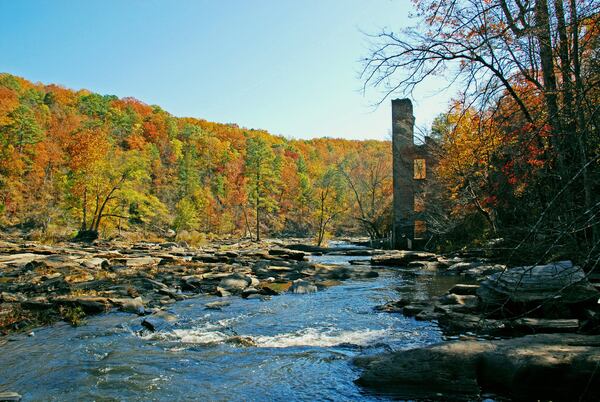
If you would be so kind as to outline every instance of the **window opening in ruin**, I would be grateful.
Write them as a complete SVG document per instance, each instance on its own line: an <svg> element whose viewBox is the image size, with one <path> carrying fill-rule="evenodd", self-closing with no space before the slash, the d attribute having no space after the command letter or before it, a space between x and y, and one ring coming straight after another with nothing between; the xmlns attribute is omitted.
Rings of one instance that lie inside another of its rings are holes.
<svg viewBox="0 0 600 402"><path fill-rule="evenodd" d="M422 238L425 236L427 228L426 226L426 222L422 220L415 220L414 225L414 237L417 238Z"/></svg>
<svg viewBox="0 0 600 402"><path fill-rule="evenodd" d="M417 194L414 194L414 212L420 213L425 211L425 200L423 194Z"/></svg>
<svg viewBox="0 0 600 402"><path fill-rule="evenodd" d="M414 162L414 179L425 179L426 177L426 160L424 159L415 159Z"/></svg>

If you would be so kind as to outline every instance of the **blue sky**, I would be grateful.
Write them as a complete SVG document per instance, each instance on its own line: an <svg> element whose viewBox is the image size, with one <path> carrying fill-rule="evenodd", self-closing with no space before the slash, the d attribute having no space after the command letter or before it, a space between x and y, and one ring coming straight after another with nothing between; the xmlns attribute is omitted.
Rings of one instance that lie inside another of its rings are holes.
<svg viewBox="0 0 600 402"><path fill-rule="evenodd" d="M361 94L360 59L367 55L368 44L364 32L375 33L385 26L396 31L416 23L408 17L412 7L410 0L205 0L144 0L60 1L0 0L0 70L45 83L57 83L73 89L85 88L99 93L135 97L149 104L157 104L176 116L192 116L225 123L233 122L245 127L266 129L273 133L296 138L329 137L388 139L391 126L390 103L386 102L375 110L372 106L383 95L375 90ZM427 126L436 115L445 109L451 94L438 92L446 83L438 79L430 82L414 94L416 125Z"/></svg>

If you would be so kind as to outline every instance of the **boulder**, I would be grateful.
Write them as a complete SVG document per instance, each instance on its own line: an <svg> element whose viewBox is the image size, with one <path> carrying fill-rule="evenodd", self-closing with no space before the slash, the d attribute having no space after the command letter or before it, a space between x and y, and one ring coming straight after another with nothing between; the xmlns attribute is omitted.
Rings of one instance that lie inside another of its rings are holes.
<svg viewBox="0 0 600 402"><path fill-rule="evenodd" d="M479 300L477 296L471 295L458 295L453 293L449 293L439 298L439 302L443 305L457 305L464 306L470 309L477 309L479 304Z"/></svg>
<svg viewBox="0 0 600 402"><path fill-rule="evenodd" d="M376 306L374 309L378 311L391 312L395 313L400 312L402 312L402 310L405 306L409 305L412 301L409 299L399 299L401 300L396 300L388 302L383 305Z"/></svg>
<svg viewBox="0 0 600 402"><path fill-rule="evenodd" d="M356 364L366 369L356 382L360 385L402 399L449 399L454 400L477 399L482 392L490 392L516 400L572 400L595 401L600 399L600 337L566 334L540 334L511 339L484 341L468 340L437 344L422 348L395 352L376 357L354 359Z"/></svg>
<svg viewBox="0 0 600 402"><path fill-rule="evenodd" d="M278 248L273 248L268 251L269 256L276 256L285 259L289 259L298 261L302 261L306 259L307 253L301 251L297 251L288 249Z"/></svg>
<svg viewBox="0 0 600 402"><path fill-rule="evenodd" d="M261 282L259 286L263 294L268 295L278 295L283 292L287 291L292 286L292 282L288 281L284 282L264 281L266 282Z"/></svg>
<svg viewBox="0 0 600 402"><path fill-rule="evenodd" d="M229 306L230 304L230 302L226 301L217 301L213 302L210 302L205 304L205 309L220 310L224 307Z"/></svg>
<svg viewBox="0 0 600 402"><path fill-rule="evenodd" d="M461 262L455 263L448 267L447 270L448 273L454 273L459 274L470 269L476 268L482 265L482 261L464 262L465 261Z"/></svg>
<svg viewBox="0 0 600 402"><path fill-rule="evenodd" d="M402 308L402 312L404 315L408 317L412 317L416 316L425 310L428 306L424 303L420 304L419 303L415 303L413 304L409 304L405 306Z"/></svg>
<svg viewBox="0 0 600 402"><path fill-rule="evenodd" d="M15 402L21 401L22 397L21 395L15 392L0 392L0 401L2 402L17 401Z"/></svg>
<svg viewBox="0 0 600 402"><path fill-rule="evenodd" d="M19 302L23 302L27 299L26 298L23 294L19 293L0 292L0 302L14 303Z"/></svg>
<svg viewBox="0 0 600 402"><path fill-rule="evenodd" d="M477 279L481 279L489 275L496 273L502 272L506 270L506 266L498 264L484 264L474 267L473 267L461 272L461 276L462 275L468 278Z"/></svg>
<svg viewBox="0 0 600 402"><path fill-rule="evenodd" d="M141 297L137 297L130 299L109 299L110 302L118 306L119 306L120 310L125 312L134 313L140 315L145 314L145 308L144 303Z"/></svg>
<svg viewBox="0 0 600 402"><path fill-rule="evenodd" d="M580 321L577 319L548 319L526 318L527 317L514 320L509 323L511 327L516 330L526 331L532 333L541 333L548 332L552 333L565 332L578 332L580 325Z"/></svg>
<svg viewBox="0 0 600 402"><path fill-rule="evenodd" d="M459 295L476 295L477 290L479 287L479 285L455 284L449 291L449 293L451 293Z"/></svg>
<svg viewBox="0 0 600 402"><path fill-rule="evenodd" d="M110 261L114 263L127 266L128 267L137 267L153 265L157 265L162 260L159 258L148 256L141 256L143 257L120 258L116 258Z"/></svg>
<svg viewBox="0 0 600 402"><path fill-rule="evenodd" d="M471 333L499 335L507 332L507 326L504 321L485 318L478 315L471 314L471 309L465 307L460 305L448 306L439 305L434 308L434 312L438 314L437 318L440 325L444 331L451 334L456 333L473 332Z"/></svg>
<svg viewBox="0 0 600 402"><path fill-rule="evenodd" d="M107 269L110 265L107 259L97 257L93 257L91 258L84 258L76 260L76 261L80 263L80 265L86 268L93 269Z"/></svg>
<svg viewBox="0 0 600 402"><path fill-rule="evenodd" d="M329 252L325 255L332 256L372 256L375 252L372 250L362 248L360 249L353 249L349 248L349 249L338 250Z"/></svg>
<svg viewBox="0 0 600 402"><path fill-rule="evenodd" d="M317 292L317 287L312 283L308 281L300 279L296 279L298 280L293 281L291 286L289 289L290 292L298 294L314 293Z"/></svg>
<svg viewBox="0 0 600 402"><path fill-rule="evenodd" d="M200 254L192 257L192 261L195 261L207 263L211 263L228 262L229 258L225 256L220 257L213 254Z"/></svg>
<svg viewBox="0 0 600 402"><path fill-rule="evenodd" d="M437 400L443 397L450 399L462 399L466 396L475 396L479 394L479 386L476 373L477 360L480 354L492 348L489 343L469 342L452 342L418 349L395 352L371 361L355 360L356 364L362 366L366 364L366 369L356 383L364 387L370 388L382 393L390 394L401 399L432 399Z"/></svg>
<svg viewBox="0 0 600 402"><path fill-rule="evenodd" d="M252 284L252 278L243 274L239 273L234 273L221 279L218 286L223 289L229 292L234 293L239 293Z"/></svg>
<svg viewBox="0 0 600 402"><path fill-rule="evenodd" d="M227 297L231 295L231 293L225 289L220 287L216 287L215 294L220 297Z"/></svg>
<svg viewBox="0 0 600 402"><path fill-rule="evenodd" d="M90 314L95 314L104 312L108 310L110 306L108 299L103 297L89 296L83 296L79 297L60 297L53 299L54 303L59 305L73 307L80 307L85 313Z"/></svg>
<svg viewBox="0 0 600 402"><path fill-rule="evenodd" d="M243 298L248 298L253 295L260 294L261 294L261 290L257 289L254 287L248 287L242 291L241 296Z"/></svg>
<svg viewBox="0 0 600 402"><path fill-rule="evenodd" d="M598 300L600 294L588 281L584 272L580 267L574 266L569 260L550 264L538 266L513 268L490 276L482 282L477 292L484 306L494 309L500 306L504 306L514 312L529 308L543 303L555 305L566 305Z"/></svg>
<svg viewBox="0 0 600 402"><path fill-rule="evenodd" d="M311 253L325 253L329 251L330 249L326 247L322 247L313 245L305 244L291 244L286 246L287 249L306 252Z"/></svg>
<svg viewBox="0 0 600 402"><path fill-rule="evenodd" d="M417 261L436 261L437 256L433 253L412 251L398 251L390 253L374 256L371 260L371 265L388 266L407 266L410 262Z"/></svg>
<svg viewBox="0 0 600 402"><path fill-rule="evenodd" d="M17 266L25 265L33 261L40 260L46 258L45 255L30 253L20 253L16 254L0 255L0 264L4 265L8 265Z"/></svg>

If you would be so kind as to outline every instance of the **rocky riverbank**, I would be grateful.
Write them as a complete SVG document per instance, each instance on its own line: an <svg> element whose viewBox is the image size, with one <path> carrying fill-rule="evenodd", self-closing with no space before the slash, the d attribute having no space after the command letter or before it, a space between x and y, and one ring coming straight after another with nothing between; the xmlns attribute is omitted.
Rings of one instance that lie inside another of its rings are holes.
<svg viewBox="0 0 600 402"><path fill-rule="evenodd" d="M378 307L379 310L414 317L418 320L436 320L447 334L510 336L547 332L573 332L593 334L600 334L600 291L600 278L592 274L587 274L580 268L567 261L535 266L511 268L476 258L449 258L421 252L392 252L373 257L372 264L390 266L403 271L408 275L448 275L462 277L468 283L455 285L444 295L431 299L417 300L412 297L403 297Z"/></svg>
<svg viewBox="0 0 600 402"><path fill-rule="evenodd" d="M376 309L393 313L400 313L418 320L436 320L447 335L452 335L460 340L380 356L356 359L356 364L365 369L357 383L379 393L387 393L403 399L423 399L470 400L489 393L517 400L572 400L595 401L600 399L600 300L598 277L566 261L536 266L510 268L475 258L447 258L428 253L396 252L374 257L371 263L395 267L411 275L450 275L463 277L468 283L455 285L442 296L424 300L402 297Z"/></svg>
<svg viewBox="0 0 600 402"><path fill-rule="evenodd" d="M76 325L81 323L86 315L95 314L115 309L142 315L155 314L170 304L200 294L213 294L219 296L237 295L246 298L267 298L284 292L309 293L353 277L377 277L377 272L369 266L357 266L352 269L338 265L316 264L306 260L309 253L291 248L303 249L307 246L271 242L255 243L251 242L225 243L202 248L192 248L183 243L136 243L98 242L93 244L67 243L52 246L30 243L2 241L0 245L0 332L5 333L25 330L62 319ZM207 308L219 308L219 303L211 303ZM328 252L326 248L314 253Z"/></svg>
<svg viewBox="0 0 600 402"><path fill-rule="evenodd" d="M144 331L158 332L169 325L170 315L167 310L172 303L202 294L214 295L215 299L203 305L206 310L225 309L230 301L217 298L227 296L267 299L285 292L312 293L352 278L374 278L382 267L402 272L403 283L422 283L421 279L451 277L454 287L444 287L442 292L405 292L399 287L399 298L376 308L381 311L413 317L418 320L435 320L449 338L460 340L416 349L357 359L357 364L364 368L358 384L378 393L390 393L401 398L450 399L471 399L488 392L516 399L567 399L597 400L599 393L600 351L600 310L597 278L567 261L531 267L508 267L479 257L445 256L421 252L372 250L364 248L330 249L289 241L220 243L201 248L188 247L185 243L139 243L97 242L92 244L66 243L52 246L14 241L1 241L0 246L0 329L5 334L63 320L76 325L85 323L85 316L115 309L145 316L141 324ZM351 265L322 264L310 261L309 255L340 256ZM243 347L256 346L251 339L235 336L230 340ZM553 378L552 383L545 388L544 378Z"/></svg>

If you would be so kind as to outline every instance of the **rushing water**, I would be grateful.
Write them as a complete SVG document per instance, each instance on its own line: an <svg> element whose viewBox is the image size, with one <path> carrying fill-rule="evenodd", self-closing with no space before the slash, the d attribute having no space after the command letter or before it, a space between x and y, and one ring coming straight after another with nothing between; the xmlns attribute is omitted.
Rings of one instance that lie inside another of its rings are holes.
<svg viewBox="0 0 600 402"><path fill-rule="evenodd" d="M268 300L228 298L230 304L219 310L206 310L205 304L219 299L207 296L186 300L172 305L169 311L176 319L169 327L153 334L141 329L142 318L122 313L112 313L88 318L86 325L75 328L62 323L36 331L34 336L17 335L0 348L0 391L13 391L23 394L23 401L40 400L73 401L154 400L379 400L384 397L366 394L352 382L361 374L351 363L354 356L408 348L440 341L442 336L435 323L421 322L395 314L377 312L372 308L398 297L398 292L439 292L417 278L404 276L396 271L381 269L379 278L347 281L337 286L309 295L284 294ZM338 256L315 257L328 262L346 263L348 257ZM238 336L251 339L256 346L243 346L232 341Z"/></svg>

